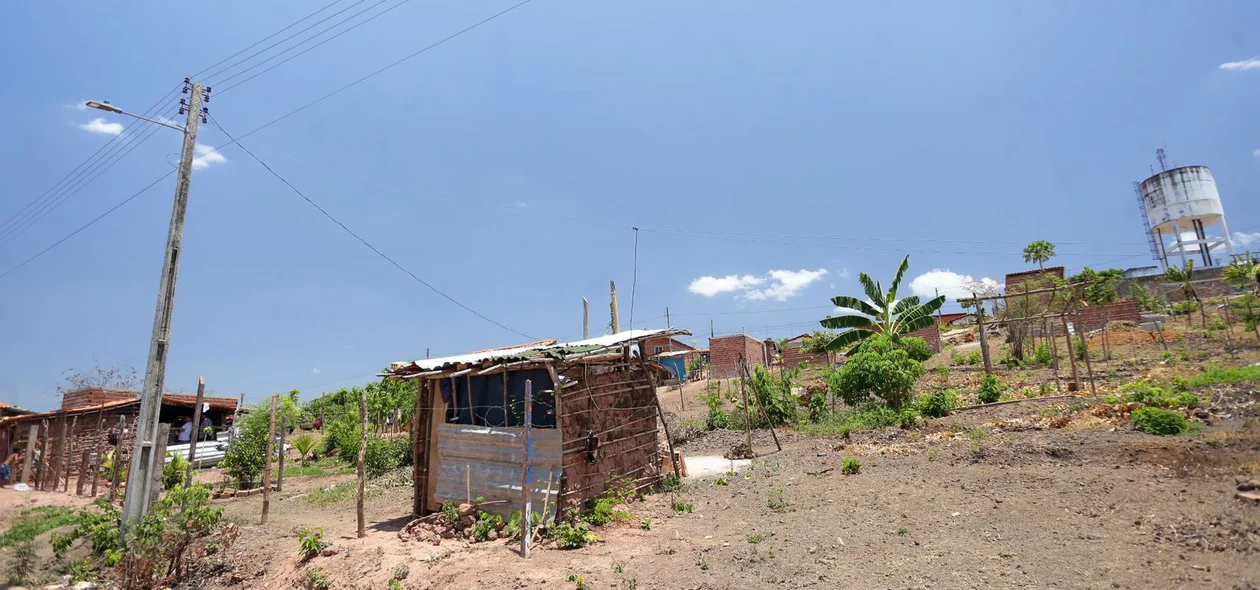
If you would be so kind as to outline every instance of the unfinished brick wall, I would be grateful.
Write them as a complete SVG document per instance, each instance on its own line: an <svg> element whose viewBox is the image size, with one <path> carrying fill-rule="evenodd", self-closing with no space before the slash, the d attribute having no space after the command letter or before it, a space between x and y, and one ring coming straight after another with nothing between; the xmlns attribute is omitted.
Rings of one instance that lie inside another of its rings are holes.
<svg viewBox="0 0 1260 590"><path fill-rule="evenodd" d="M742 354L749 366L766 366L765 348L763 342L750 336L741 334L714 338L710 338L710 370L713 378L724 379L733 378L739 374L738 361Z"/></svg>
<svg viewBox="0 0 1260 590"><path fill-rule="evenodd" d="M673 351L694 350L694 347L672 338L659 337L657 338L651 338L643 340L643 353L646 358L651 358L656 355L655 350L657 346L661 347L663 353Z"/></svg>
<svg viewBox="0 0 1260 590"><path fill-rule="evenodd" d="M925 328L906 334L906 336L918 337L924 339L933 354L940 352L939 326L935 323Z"/></svg>
<svg viewBox="0 0 1260 590"><path fill-rule="evenodd" d="M810 364L826 366L828 362L828 356L824 353L805 353L803 350L803 339L795 339L787 342L782 353L782 362L785 368L793 368L798 366L805 362L809 362Z"/></svg>
<svg viewBox="0 0 1260 590"><path fill-rule="evenodd" d="M110 390L99 388L85 388L64 393L62 403L61 410L100 405L107 402L129 400L134 400L139 398L138 392L129 390Z"/></svg>
<svg viewBox="0 0 1260 590"><path fill-rule="evenodd" d="M46 419L40 418L23 420L13 424L6 424L13 441L13 449L24 448L29 444L37 450L44 446L44 469L38 474L41 478L39 489L53 489L52 476L57 473L59 482L56 489L64 487L68 478L74 479L79 476L82 463L82 455L85 450L89 452L89 481L95 468L100 465L104 453L112 451L113 446L109 444L109 433L118 429L118 416L124 417L125 431L122 447L124 456L128 456L134 445L134 423L139 403L97 411L83 411ZM30 425L38 425L40 429L38 438L28 441ZM61 447L63 423L66 431L66 445ZM19 468L15 478L22 474Z"/></svg>
<svg viewBox="0 0 1260 590"><path fill-rule="evenodd" d="M1080 310L1079 326L1074 329L1078 331L1091 331L1103 328L1108 323L1114 321L1130 321L1136 323L1140 321L1140 314L1135 302L1131 299L1127 299L1108 304L1083 306ZM1076 318L1068 318L1075 324Z"/></svg>

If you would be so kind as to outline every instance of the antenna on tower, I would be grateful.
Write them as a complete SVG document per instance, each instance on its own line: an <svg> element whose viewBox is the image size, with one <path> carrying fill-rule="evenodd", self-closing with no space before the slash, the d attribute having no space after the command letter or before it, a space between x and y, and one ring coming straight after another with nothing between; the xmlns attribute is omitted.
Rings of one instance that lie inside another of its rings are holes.
<svg viewBox="0 0 1260 590"><path fill-rule="evenodd" d="M1159 163L1161 167L1161 172L1168 170L1166 165L1167 159L1164 146L1156 150L1156 156Z"/></svg>

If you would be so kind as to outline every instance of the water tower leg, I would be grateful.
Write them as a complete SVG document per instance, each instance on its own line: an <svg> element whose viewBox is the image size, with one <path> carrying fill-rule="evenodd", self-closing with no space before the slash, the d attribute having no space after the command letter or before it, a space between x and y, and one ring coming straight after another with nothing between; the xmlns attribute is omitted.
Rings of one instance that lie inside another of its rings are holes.
<svg viewBox="0 0 1260 590"><path fill-rule="evenodd" d="M1184 246L1181 235L1181 229L1176 219L1172 220L1172 221L1178 253L1180 256L1182 268L1186 268L1187 260L1185 254Z"/></svg>
<svg viewBox="0 0 1260 590"><path fill-rule="evenodd" d="M1223 214L1220 219L1220 222L1223 238L1225 242L1226 249L1231 261L1233 261L1235 254L1232 244L1232 240Z"/></svg>

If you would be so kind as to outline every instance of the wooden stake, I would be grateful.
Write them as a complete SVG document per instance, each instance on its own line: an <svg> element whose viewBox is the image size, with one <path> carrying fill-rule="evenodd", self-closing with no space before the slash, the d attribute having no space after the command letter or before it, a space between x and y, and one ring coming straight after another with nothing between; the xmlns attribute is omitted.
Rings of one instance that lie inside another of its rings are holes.
<svg viewBox="0 0 1260 590"><path fill-rule="evenodd" d="M742 355L738 359L738 364L740 375L740 392L745 412L746 424L745 423L746 439L746 445L750 453L752 448L751 419L750 405L746 389L746 380L744 376L746 373L746 361Z"/></svg>
<svg viewBox="0 0 1260 590"><path fill-rule="evenodd" d="M427 488L427 434L428 426L426 421L428 417L424 410L428 405L429 386L427 380L417 380L416 385L417 391L416 402L413 412L410 431L413 459L413 516L418 517L425 514L425 491ZM426 435L421 436L422 430Z"/></svg>
<svg viewBox="0 0 1260 590"><path fill-rule="evenodd" d="M36 424L31 424L29 428L25 448L25 455L20 483L29 483L32 475L33 462L35 454L35 444L40 434L40 426Z"/></svg>
<svg viewBox="0 0 1260 590"><path fill-rule="evenodd" d="M125 431L125 417L119 413L117 426L118 432L112 455L111 476L111 483L109 497L110 503L114 502L120 485L122 456L121 452Z"/></svg>
<svg viewBox="0 0 1260 590"><path fill-rule="evenodd" d="M41 424L40 433L39 464L36 469L35 482L35 488L41 490L45 489L45 485L49 470L48 466L50 459L47 452L49 433L49 423L47 419L42 419Z"/></svg>
<svg viewBox="0 0 1260 590"><path fill-rule="evenodd" d="M93 456L93 459L91 463L92 475L92 481L91 485L90 496L94 498L97 496L100 477L101 458L103 455L99 449Z"/></svg>
<svg viewBox="0 0 1260 590"><path fill-rule="evenodd" d="M148 505L153 506L160 496L163 489L163 477L166 455L167 442L170 434L170 424L160 423L157 430L154 445L154 468L151 473L150 477L149 496Z"/></svg>
<svg viewBox="0 0 1260 590"><path fill-rule="evenodd" d="M1079 382L1072 342L1072 335L1068 328L1067 316L1065 311L1061 318L1067 344L1067 353L1070 364L1073 386L1079 389Z"/></svg>
<svg viewBox="0 0 1260 590"><path fill-rule="evenodd" d="M777 451L782 451L782 447L772 423L765 408L765 407L758 398L758 404L759 412L765 421L775 443ZM748 371L748 366L745 362L744 367L745 375L751 380L751 375ZM751 443L749 449L751 452Z"/></svg>
<svg viewBox="0 0 1260 590"><path fill-rule="evenodd" d="M366 525L364 509L365 491L365 460L368 441L368 433L367 424L368 418L366 389L361 389L360 396L361 430L360 446L357 459L357 494L356 501L357 537L363 539L366 535Z"/></svg>
<svg viewBox="0 0 1260 590"><path fill-rule="evenodd" d="M69 429L66 434L66 444L64 464L65 471L62 489L63 492L68 492L69 488L69 483L73 466L74 446L74 434L77 429L77 424L78 414L72 420Z"/></svg>
<svg viewBox="0 0 1260 590"><path fill-rule="evenodd" d="M269 513L271 486L271 464L274 451L274 445L276 425L276 413L278 401L278 394L273 394L270 403L269 424L268 437L266 443L263 471L263 479L262 484L263 492L263 498L260 524L266 525Z"/></svg>
<svg viewBox="0 0 1260 590"><path fill-rule="evenodd" d="M531 474L532 430L532 419L533 415L532 406L533 397L532 386L532 380L527 379L525 383L524 401L525 401L523 430L524 454L522 488L522 528L521 553L523 558L529 558L530 550L530 541L533 533L532 524L532 493Z"/></svg>
<svg viewBox="0 0 1260 590"><path fill-rule="evenodd" d="M589 302L584 296L582 300L583 308L583 340L589 339Z"/></svg>
<svg viewBox="0 0 1260 590"><path fill-rule="evenodd" d="M992 368L987 340L987 337L983 319L984 312L982 303L976 300L976 314L982 357L986 375L992 374ZM973 301L976 296L973 292Z"/></svg>
<svg viewBox="0 0 1260 590"><path fill-rule="evenodd" d="M83 448L79 471L79 475L76 481L76 496L83 496L84 493L85 479L89 465L90 454L90 450L86 448Z"/></svg>
<svg viewBox="0 0 1260 590"><path fill-rule="evenodd" d="M60 484L60 478L64 463L68 463L65 459L68 425L64 416L59 419L60 427L58 428L59 434L56 443L56 461L53 468L51 480L45 482L45 489L49 488L53 491L56 491Z"/></svg>
<svg viewBox="0 0 1260 590"><path fill-rule="evenodd" d="M471 505L472 504L471 487L470 465L466 464L466 502Z"/></svg>
<svg viewBox="0 0 1260 590"><path fill-rule="evenodd" d="M1088 344L1088 336L1084 329L1084 327L1079 306L1077 306L1076 313L1076 323L1081 339L1082 355L1085 361L1088 377L1090 382L1091 394L1096 396L1097 394L1094 376L1092 370L1092 364L1089 353Z"/></svg>
<svg viewBox="0 0 1260 590"><path fill-rule="evenodd" d="M197 444L201 437L201 417L205 388L205 376L199 377L192 427L193 436L191 437L190 446L188 453L188 463L183 484L186 489L191 485L193 468L196 457Z"/></svg>
<svg viewBox="0 0 1260 590"><path fill-rule="evenodd" d="M548 470L548 475L547 484L542 513L541 523L545 523L548 518L549 506L550 502L549 502L552 489L553 475L554 470L549 467Z"/></svg>

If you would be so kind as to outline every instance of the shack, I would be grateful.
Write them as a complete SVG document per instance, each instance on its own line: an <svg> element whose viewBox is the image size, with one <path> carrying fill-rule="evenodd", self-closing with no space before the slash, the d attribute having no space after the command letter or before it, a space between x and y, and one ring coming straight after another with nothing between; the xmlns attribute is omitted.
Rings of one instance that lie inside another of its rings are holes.
<svg viewBox="0 0 1260 590"><path fill-rule="evenodd" d="M633 330L570 343L534 343L442 358L393 363L383 377L417 381L418 393L412 428L414 463L414 513L423 515L440 509L443 502L461 503L470 498L492 503L485 510L506 514L521 509L525 466L528 456L533 508L538 512L580 507L586 499L601 495L612 485L645 488L662 478L662 440L657 425L662 416L656 394L656 385L671 373L642 355L644 339L689 333L681 329ZM532 393L531 444L526 448L524 421L527 383Z"/></svg>

